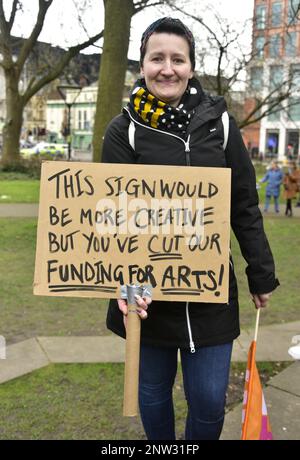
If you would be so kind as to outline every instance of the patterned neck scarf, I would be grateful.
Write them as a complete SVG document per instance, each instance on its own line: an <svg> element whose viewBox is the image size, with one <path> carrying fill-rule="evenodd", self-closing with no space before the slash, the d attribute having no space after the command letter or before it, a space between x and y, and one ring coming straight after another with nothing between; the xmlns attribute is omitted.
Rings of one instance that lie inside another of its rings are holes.
<svg viewBox="0 0 300 460"><path fill-rule="evenodd" d="M137 113L143 123L143 124L165 131L170 131L179 136L184 138L186 133L187 128L195 112L195 109L201 100L203 92L199 82L194 77L190 82L178 106L179 107L173 107L157 98L148 91L144 79L138 80L131 94L130 101L128 105L130 109Z"/></svg>

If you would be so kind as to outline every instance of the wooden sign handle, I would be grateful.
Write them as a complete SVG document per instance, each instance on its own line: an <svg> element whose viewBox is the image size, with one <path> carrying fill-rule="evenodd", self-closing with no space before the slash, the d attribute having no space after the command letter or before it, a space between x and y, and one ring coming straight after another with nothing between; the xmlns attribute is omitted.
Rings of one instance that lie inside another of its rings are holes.
<svg viewBox="0 0 300 460"><path fill-rule="evenodd" d="M125 416L134 416L138 415L138 400L139 378L140 343L141 320L137 312L136 313L137 304L130 299L128 299L128 311L126 331L126 347L125 366L124 389L123 414Z"/></svg>

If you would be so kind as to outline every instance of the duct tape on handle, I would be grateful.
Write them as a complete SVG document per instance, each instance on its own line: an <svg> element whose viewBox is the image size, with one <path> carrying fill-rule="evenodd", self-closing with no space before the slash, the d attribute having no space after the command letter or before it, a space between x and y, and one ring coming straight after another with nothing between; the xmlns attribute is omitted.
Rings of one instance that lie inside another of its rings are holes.
<svg viewBox="0 0 300 460"><path fill-rule="evenodd" d="M142 286L136 285L132 284L134 285L122 285L121 288L121 297L122 299L126 299L129 303L134 304L136 301L134 296L137 294L141 297L152 297L152 286L146 285L148 286Z"/></svg>

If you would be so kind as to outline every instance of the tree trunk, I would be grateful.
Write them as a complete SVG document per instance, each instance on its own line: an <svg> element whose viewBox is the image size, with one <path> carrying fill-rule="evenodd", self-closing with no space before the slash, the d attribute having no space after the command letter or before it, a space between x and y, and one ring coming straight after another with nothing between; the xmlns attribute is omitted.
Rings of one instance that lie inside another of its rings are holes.
<svg viewBox="0 0 300 460"><path fill-rule="evenodd" d="M103 138L106 128L111 119L118 114L121 110L125 76L127 68L127 55L129 43L130 31L130 25L134 10L133 0L105 0L105 24L103 52L101 58L101 63L98 87L98 92L95 119L94 122L93 147L93 161L97 162L101 161Z"/></svg>
<svg viewBox="0 0 300 460"><path fill-rule="evenodd" d="M6 92L6 119L3 131L3 157L1 163L5 165L6 169L13 168L20 162L19 147L19 142L22 126L24 108L28 101L44 87L61 75L63 71L73 58L78 55L80 51L86 48L104 36L102 31L83 42L71 47L59 57L54 50L52 55L57 55L54 63L47 63L47 57L42 48L36 48L39 36L43 28L46 15L49 8L54 0L38 0L38 14L28 37L26 40L18 41L11 33L14 28L16 16L22 9L23 0L13 0L10 13L7 19L4 10L4 1L0 0L0 45L1 67L4 71ZM29 73L28 84L21 96L18 88L21 76L24 72L26 63L29 63L28 69ZM25 21L25 15L21 20Z"/></svg>
<svg viewBox="0 0 300 460"><path fill-rule="evenodd" d="M15 68L10 68L9 70L5 70L6 92L6 110L7 110L5 123L3 129L3 150L2 163L4 167L7 166L14 168L20 161L19 149L20 149L19 144L22 126L24 105L23 101L18 92L18 79L15 73Z"/></svg>

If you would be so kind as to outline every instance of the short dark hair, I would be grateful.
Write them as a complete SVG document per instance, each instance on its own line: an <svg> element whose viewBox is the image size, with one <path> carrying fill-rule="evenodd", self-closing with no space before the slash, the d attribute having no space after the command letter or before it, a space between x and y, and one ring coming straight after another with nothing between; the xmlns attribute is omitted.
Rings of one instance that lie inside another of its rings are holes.
<svg viewBox="0 0 300 460"><path fill-rule="evenodd" d="M175 18L169 17L163 17L152 23L148 27L144 32L142 36L140 50L140 64L142 67L144 58L146 51L147 44L150 37L153 33L164 33L162 32L177 34L175 35L183 36L187 40L189 47L189 55L192 66L192 70L196 69L195 68L195 42L194 37L192 33L188 27L183 24L181 20Z"/></svg>

